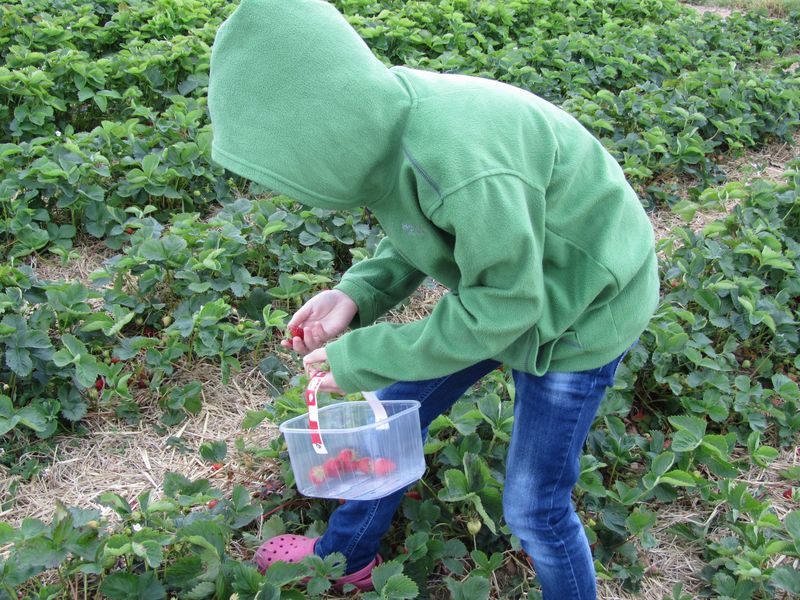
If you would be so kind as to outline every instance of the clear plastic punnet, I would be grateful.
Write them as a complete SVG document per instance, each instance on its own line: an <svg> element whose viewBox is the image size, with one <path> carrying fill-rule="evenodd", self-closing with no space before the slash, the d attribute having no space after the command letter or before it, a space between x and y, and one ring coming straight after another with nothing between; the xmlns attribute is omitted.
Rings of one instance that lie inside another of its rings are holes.
<svg viewBox="0 0 800 600"><path fill-rule="evenodd" d="M408 486L421 477L425 469L419 414L419 402L412 400L379 401L373 393L363 392L366 401L340 402L319 409L316 402L316 391L325 373L318 373L311 378L306 394L309 413L287 420L279 426L285 438L298 490L306 496L328 498L369 500L384 497L395 491Z"/></svg>

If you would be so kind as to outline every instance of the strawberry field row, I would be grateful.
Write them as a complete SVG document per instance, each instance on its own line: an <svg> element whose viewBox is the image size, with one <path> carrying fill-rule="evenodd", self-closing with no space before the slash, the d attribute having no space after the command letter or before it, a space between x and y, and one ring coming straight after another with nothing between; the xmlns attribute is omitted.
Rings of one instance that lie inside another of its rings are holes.
<svg viewBox="0 0 800 600"><path fill-rule="evenodd" d="M659 512L682 498L709 508L709 521L674 525L669 531L701 547L707 567L693 584L706 596L743 599L800 593L800 572L790 564L800 556L800 511L778 512L762 489L733 481L747 468L769 466L800 431L798 304L800 297L800 164L792 164L783 181L718 185L717 156L789 136L799 123L800 80L794 72L800 16L774 20L758 14L700 18L671 1L394 1L339 0L337 4L384 61L490 77L529 89L562 105L599 135L649 202L672 203L676 194L662 183L666 175L689 175L699 180L683 210L737 200L735 211L697 231L682 227L661 243L663 300L642 340L623 366L589 438L576 497L600 573L635 591L646 573L638 550L658 545ZM300 383L278 356L265 354L301 300L334 281L351 262L368 256L381 234L368 213L302 209L285 197L268 197L209 163L210 130L205 105L209 48L217 27L234 6L220 0L162 0L142 1L31 0L0 6L0 237L4 262L0 267L0 429L3 469L24 480L37 474L54 435L78 433L84 416L101 409L127 421L140 418L139 392L156 398L164 427L174 426L202 409L199 383L174 383L175 368L201 360L219 363L225 380L245 361L254 362L282 394L243 423L247 428L304 412ZM297 496L281 438L262 448L242 435L227 460L240 477L251 478L254 464L272 463L283 481L271 494L168 475L160 499L103 494L99 501L115 514L113 525L98 511L58 508L51 524L28 518L18 528L0 522L0 597L60 597L79 589L113 598L148 597L319 598L342 569L335 557L258 574L238 553L257 544L256 533L319 533L334 506ZM499 505L513 410L513 382L498 370L430 427L427 476L409 494L382 551L393 560L376 572L377 597L415 597L430 587L458 598L488 598L492 582L502 581L502 598L537 597ZM115 253L92 277L92 284L41 280L24 257L50 251L67 262L78 257L72 246L77 235L98 237ZM198 449L214 473L229 450L216 441ZM784 499L797 503L800 471L784 471ZM294 588L311 576L306 593ZM674 600L692 598L675 589Z"/></svg>
<svg viewBox="0 0 800 600"><path fill-rule="evenodd" d="M798 45L800 17L773 20L756 14L719 19L690 17L674 2L575 3L565 12L550 2L473 3L399 3L343 2L355 26L384 60L413 66L487 76L529 89L564 106L602 139L648 202L674 202L674 190L654 183L666 174L687 174L709 184L719 177L714 158L718 153L754 146L775 138L787 139L800 122L800 79L790 71ZM209 163L210 133L205 105L209 51L216 27L232 8L227 3L171 2L138 2L122 11L103 3L28 3L4 6L0 26L0 124L8 141L0 146L0 196L5 214L0 230L8 255L22 255L54 245L65 249L78 229L120 245L123 239L110 230L121 221L119 209L131 205L156 205L160 220L175 211L207 210L209 203L230 201L232 194L224 172Z"/></svg>
<svg viewBox="0 0 800 600"><path fill-rule="evenodd" d="M752 464L766 466L800 431L798 308L800 274L800 173L797 164L784 183L731 184L705 192L707 204L733 196L741 201L733 213L696 233L687 228L662 243L668 259L661 263L666 297L639 345L622 368L588 442L591 453L583 457L578 497L598 563L607 574L634 588L643 575L633 542L652 547L658 508L687 493L735 508L713 525L730 536L724 546L710 545L707 551L722 573L709 578L708 585L722 593L732 577L753 593L796 588L796 573L769 565L775 554L797 554L798 532L777 520L769 503L757 500L747 489L729 482ZM143 385L159 396L165 424L172 425L199 409L199 388L165 385L176 362L206 356L222 362L224 374L238 367L238 356L260 348L287 314L275 307L282 301L291 304L326 280L301 271L281 279L281 285L259 294L258 261L247 247L279 245L292 220L277 200L237 201L205 224L190 216L176 219L166 230L147 216L134 222L133 243L95 277L111 286L99 292L78 284L48 283L8 266L4 268L0 338L7 355L1 378L12 383L1 398L3 431L24 446L28 430L43 437L54 434L61 419L77 421L96 405L113 406L121 418L136 416L131 387ZM393 533L387 544L414 548L403 571L419 583L432 575L442 548L472 516L485 525L475 539L484 553L500 552L516 543L504 526L499 501L512 416L510 378L499 372L433 424L427 450L431 472L417 494L424 503L408 500L407 523ZM63 524L96 541L57 565L67 573L91 567L100 575L113 571L114 544L123 543L118 535L105 538L74 514ZM175 585L170 564L194 547L182 544L177 520L160 543L173 557L166 563L129 548L130 560L168 568L155 581ZM247 418L250 428L268 416L277 422L306 410L298 388L290 388L270 409ZM54 564L26 560L22 550L6 566L11 581L23 582L31 573ZM274 527L304 530L314 510L329 511L323 503L305 515L283 511ZM53 531L41 525L30 539L24 531L5 533L21 547L52 542ZM195 516L210 531L226 523L232 506L227 502L209 513ZM239 451L262 460L285 458L280 438L267 449L241 445ZM292 490L292 475L284 461L285 491L269 500L266 508L300 500ZM435 532L432 516L423 517L415 511L433 512L455 523L453 532ZM329 266L333 253L320 257L316 249L309 258L314 269ZM461 549L446 564L458 576L466 550ZM94 312L87 300L101 294L109 311ZM189 506L216 498L220 492L205 490ZM691 539L702 539L704 532L688 526L680 532ZM455 468L472 487L456 490ZM333 241L337 236L311 226L314 235ZM302 214L305 235L317 215ZM481 503L448 500L468 493ZM342 222L341 238L354 231ZM12 467L22 475L30 464ZM203 582L198 569L192 585Z"/></svg>

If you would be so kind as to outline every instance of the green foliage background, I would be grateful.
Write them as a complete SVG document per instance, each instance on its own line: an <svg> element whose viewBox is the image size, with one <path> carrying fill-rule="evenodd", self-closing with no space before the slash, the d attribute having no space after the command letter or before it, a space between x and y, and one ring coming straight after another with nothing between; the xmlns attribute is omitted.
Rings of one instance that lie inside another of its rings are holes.
<svg viewBox="0 0 800 600"><path fill-rule="evenodd" d="M392 64L490 77L533 91L577 116L615 156L650 210L674 209L686 216L736 199L736 209L698 231L680 227L660 243L663 300L640 344L625 362L588 440L575 500L586 525L599 575L636 591L646 573L640 553L658 544L659 511L678 501L699 502L712 516L706 522L676 524L669 531L698 545L707 567L692 584L702 597L745 599L800 593L800 519L797 468L784 471L789 509L775 506L764 490L736 480L752 466L765 467L796 444L799 422L797 303L800 298L800 164L791 163L781 181L726 182L718 160L779 139L790 143L800 121L800 78L797 74L800 14L774 19L760 13L700 17L673 1L338 1L337 5L382 60ZM245 427L303 412L300 380L269 351L292 309L370 253L381 233L367 213L304 209L286 197L273 197L209 163L210 130L205 101L210 47L217 28L236 5L219 0L23 1L0 5L0 350L0 429L3 467L24 480L42 468L42 461L19 458L34 444L46 453L55 434L79 435L82 419L93 411L111 409L125 421L141 418L131 389L146 388L158 399L165 428L201 411L199 383L173 384L176 366L206 359L220 363L224 380L245 361L261 361L262 372L283 392L272 405L247 417ZM333 505L297 497L281 439L266 448L251 447L244 435L231 454L243 464L272 460L288 486L265 497L170 475L159 493L128 500L109 493L100 499L118 515L113 525L89 509L58 507L51 524L29 518L17 527L0 522L0 597L52 598L79 589L113 598L228 598L298 598L323 596L342 568L340 556L258 574L235 549L257 547L256 533L321 531ZM378 591L365 597L536 598L538 592L499 510L514 391L508 374L495 372L430 428L427 477L415 487L385 543L384 556L397 557L376 573ZM41 280L27 264L31 255L56 254L66 265L92 237L116 253L93 277L93 284ZM217 445L199 449L213 463L228 450ZM688 197L679 197L676 181L690 182ZM307 592L296 591L305 577L311 577Z"/></svg>

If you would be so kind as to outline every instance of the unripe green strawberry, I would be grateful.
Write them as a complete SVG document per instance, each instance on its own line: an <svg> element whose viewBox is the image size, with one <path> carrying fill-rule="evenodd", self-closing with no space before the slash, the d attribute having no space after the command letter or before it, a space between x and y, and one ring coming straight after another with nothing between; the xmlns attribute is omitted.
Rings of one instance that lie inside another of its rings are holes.
<svg viewBox="0 0 800 600"><path fill-rule="evenodd" d="M467 528L470 534L474 536L481 530L482 524L480 520L476 519L471 519L467 524Z"/></svg>

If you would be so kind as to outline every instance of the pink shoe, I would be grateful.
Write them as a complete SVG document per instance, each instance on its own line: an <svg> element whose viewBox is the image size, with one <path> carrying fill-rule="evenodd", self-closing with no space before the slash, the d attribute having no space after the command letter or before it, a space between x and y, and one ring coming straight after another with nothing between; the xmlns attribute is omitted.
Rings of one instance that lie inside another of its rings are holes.
<svg viewBox="0 0 800 600"><path fill-rule="evenodd" d="M318 538L312 538L290 534L284 534L270 539L259 547L255 554L254 560L260 572L264 573L271 564L277 561L281 561L289 563L295 563L314 553L314 547ZM378 554L373 561L363 568L356 572L342 577L334 582L334 587L341 590L345 584L350 584L362 591L371 591L373 587L371 576L372 569L383 562Z"/></svg>

